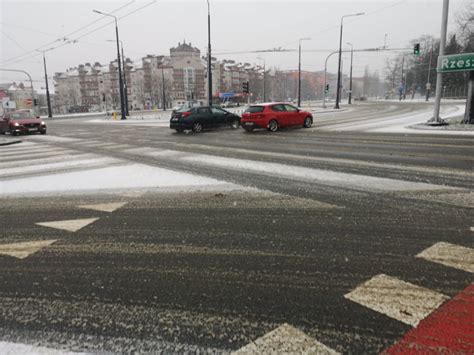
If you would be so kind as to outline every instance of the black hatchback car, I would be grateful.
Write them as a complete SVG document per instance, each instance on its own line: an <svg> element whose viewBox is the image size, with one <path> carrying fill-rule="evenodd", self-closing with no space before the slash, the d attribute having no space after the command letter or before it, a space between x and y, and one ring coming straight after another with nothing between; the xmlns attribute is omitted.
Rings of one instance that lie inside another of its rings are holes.
<svg viewBox="0 0 474 355"><path fill-rule="evenodd" d="M170 122L170 128L175 130L180 133L186 130L191 130L196 133L200 133L203 129L227 126L234 128L238 128L240 125L240 117L234 114L217 107L201 106L202 107L183 108L173 113Z"/></svg>

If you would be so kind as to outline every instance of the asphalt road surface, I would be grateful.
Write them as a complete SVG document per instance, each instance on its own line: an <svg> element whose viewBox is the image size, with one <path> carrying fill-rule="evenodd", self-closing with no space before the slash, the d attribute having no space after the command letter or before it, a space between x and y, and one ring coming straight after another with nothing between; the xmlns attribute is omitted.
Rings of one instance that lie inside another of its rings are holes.
<svg viewBox="0 0 474 355"><path fill-rule="evenodd" d="M24 136L21 144L0 147L0 350L5 353L45 348L67 351L96 352L156 352L263 353L277 349L289 353L379 353L414 346L421 350L446 348L466 354L474 350L472 335L474 251L474 145L472 136L460 135L389 133L349 129L353 127L379 127L401 113L409 117L430 109L424 104L363 104L344 112L315 115L314 127L281 130L277 133L223 129L195 134L178 134L166 128L166 122L91 122L87 118L49 120L47 136Z"/></svg>

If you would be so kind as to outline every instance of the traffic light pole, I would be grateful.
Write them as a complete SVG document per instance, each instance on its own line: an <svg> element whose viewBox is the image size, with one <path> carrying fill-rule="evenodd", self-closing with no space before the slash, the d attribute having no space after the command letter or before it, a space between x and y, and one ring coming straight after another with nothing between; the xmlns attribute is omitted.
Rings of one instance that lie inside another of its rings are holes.
<svg viewBox="0 0 474 355"><path fill-rule="evenodd" d="M429 101L429 99L431 88L430 77L432 61L433 51L433 41L432 41L430 53L429 63L427 80L426 87L426 100L424 101Z"/></svg>
<svg viewBox="0 0 474 355"><path fill-rule="evenodd" d="M436 94L433 117L429 120L429 124L438 125L442 123L440 116L439 118L441 99L443 89L442 84L443 75L439 70L437 74L436 89ZM440 44L439 55L438 57L443 56L445 51L448 20L449 0L443 0L443 10L441 28Z"/></svg>
<svg viewBox="0 0 474 355"><path fill-rule="evenodd" d="M47 99L48 114L48 117L51 118L53 117L52 114L51 104L50 97L49 87L48 82L47 71L45 55L45 53L43 50L44 71L45 73L46 95Z"/></svg>

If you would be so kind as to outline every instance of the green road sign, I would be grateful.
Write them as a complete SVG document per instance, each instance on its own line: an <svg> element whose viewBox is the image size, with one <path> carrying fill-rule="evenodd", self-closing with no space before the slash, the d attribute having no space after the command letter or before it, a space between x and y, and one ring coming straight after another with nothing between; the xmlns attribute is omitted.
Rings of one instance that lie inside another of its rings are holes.
<svg viewBox="0 0 474 355"><path fill-rule="evenodd" d="M439 56L438 59L437 71L444 73L453 72L474 70L474 53L461 53L463 54L458 54L442 56Z"/></svg>

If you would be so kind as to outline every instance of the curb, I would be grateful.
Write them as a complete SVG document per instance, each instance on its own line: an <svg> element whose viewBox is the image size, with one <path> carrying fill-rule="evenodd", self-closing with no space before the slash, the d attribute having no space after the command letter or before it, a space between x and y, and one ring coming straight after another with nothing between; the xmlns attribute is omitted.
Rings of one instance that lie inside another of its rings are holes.
<svg viewBox="0 0 474 355"><path fill-rule="evenodd" d="M5 146L9 145L18 144L22 142L22 140L11 140L13 141L8 141L4 142L0 141L0 146Z"/></svg>

